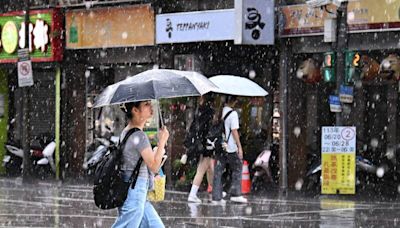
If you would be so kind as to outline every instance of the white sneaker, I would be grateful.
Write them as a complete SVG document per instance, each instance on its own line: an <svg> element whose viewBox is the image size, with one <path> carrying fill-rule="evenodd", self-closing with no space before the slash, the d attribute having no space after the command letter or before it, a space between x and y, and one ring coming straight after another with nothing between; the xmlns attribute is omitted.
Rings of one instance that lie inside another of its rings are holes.
<svg viewBox="0 0 400 228"><path fill-rule="evenodd" d="M248 202L247 199L242 196L234 196L230 197L230 200L237 203L246 203Z"/></svg>
<svg viewBox="0 0 400 228"><path fill-rule="evenodd" d="M226 203L227 202L223 199L222 199L218 201L213 200L210 202L214 205L225 205Z"/></svg>
<svg viewBox="0 0 400 228"><path fill-rule="evenodd" d="M201 198L200 200L197 196L193 196L189 195L188 200L188 202L199 203L203 202L201 200Z"/></svg>

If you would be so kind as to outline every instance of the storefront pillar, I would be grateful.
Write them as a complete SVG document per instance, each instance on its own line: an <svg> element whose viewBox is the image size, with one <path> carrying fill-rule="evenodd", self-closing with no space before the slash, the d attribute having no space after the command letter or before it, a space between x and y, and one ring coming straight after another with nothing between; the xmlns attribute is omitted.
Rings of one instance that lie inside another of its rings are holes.
<svg viewBox="0 0 400 228"><path fill-rule="evenodd" d="M280 179L279 186L282 191L286 191L288 187L288 166L287 168L288 149L287 145L288 139L288 76L288 72L289 58L290 54L289 53L290 49L289 49L287 44L288 40L282 40L281 45L280 59L279 76L280 111L281 121L280 125L281 127L281 137L279 148L280 174Z"/></svg>

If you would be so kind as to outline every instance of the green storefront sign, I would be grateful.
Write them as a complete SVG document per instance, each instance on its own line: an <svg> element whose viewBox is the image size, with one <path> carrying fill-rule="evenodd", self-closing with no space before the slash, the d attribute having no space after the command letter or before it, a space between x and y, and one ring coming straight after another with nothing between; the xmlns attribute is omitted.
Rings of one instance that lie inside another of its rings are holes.
<svg viewBox="0 0 400 228"><path fill-rule="evenodd" d="M25 29L24 16L22 12L14 12L0 15L0 63L9 62L15 62L18 57L18 49L23 48L29 48L31 60L35 62L58 61L62 60L62 44L61 37L63 26L63 16L61 15L59 10L52 9L50 10L40 10L32 11L30 15L29 32L29 41L30 39L29 47L25 42Z"/></svg>

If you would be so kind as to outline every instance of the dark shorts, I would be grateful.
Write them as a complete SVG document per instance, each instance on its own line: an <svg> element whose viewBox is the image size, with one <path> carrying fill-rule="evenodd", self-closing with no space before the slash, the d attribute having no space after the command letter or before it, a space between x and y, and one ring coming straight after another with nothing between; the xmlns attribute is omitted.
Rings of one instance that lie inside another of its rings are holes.
<svg viewBox="0 0 400 228"><path fill-rule="evenodd" d="M204 150L202 154L204 158L205 157L213 157L214 155L214 151L213 150L209 151L211 150Z"/></svg>

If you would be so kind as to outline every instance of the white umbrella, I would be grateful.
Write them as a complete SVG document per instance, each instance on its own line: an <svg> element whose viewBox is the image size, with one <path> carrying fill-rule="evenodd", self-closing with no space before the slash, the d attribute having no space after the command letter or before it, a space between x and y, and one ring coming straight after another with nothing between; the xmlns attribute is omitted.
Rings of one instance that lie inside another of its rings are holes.
<svg viewBox="0 0 400 228"><path fill-rule="evenodd" d="M210 78L209 79L219 88L213 89L213 92L232 95L243 96L264 96L268 95L268 92L266 91L260 86L256 83L244 77L229 75L217 75L219 76L214 76Z"/></svg>

